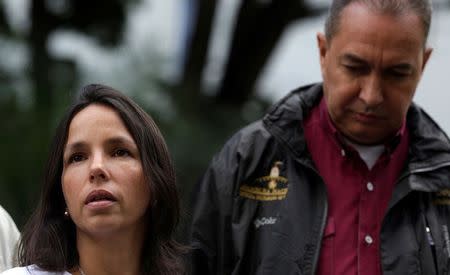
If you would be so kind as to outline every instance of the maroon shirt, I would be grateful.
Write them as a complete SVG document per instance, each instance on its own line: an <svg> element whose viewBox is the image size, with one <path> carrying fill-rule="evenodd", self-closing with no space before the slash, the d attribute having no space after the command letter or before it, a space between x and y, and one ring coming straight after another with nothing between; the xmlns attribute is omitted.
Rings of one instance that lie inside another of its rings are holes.
<svg viewBox="0 0 450 275"><path fill-rule="evenodd" d="M344 143L329 117L324 98L321 103L313 109L311 114L303 123L308 148L311 153L315 166L326 184L328 199L328 213L327 222L322 241L317 275L352 274L377 275L382 274L380 258L380 233L382 221L394 188L396 181L399 177L407 157L409 141L408 132L404 124L396 136L385 146L386 148L370 171L354 149Z"/></svg>

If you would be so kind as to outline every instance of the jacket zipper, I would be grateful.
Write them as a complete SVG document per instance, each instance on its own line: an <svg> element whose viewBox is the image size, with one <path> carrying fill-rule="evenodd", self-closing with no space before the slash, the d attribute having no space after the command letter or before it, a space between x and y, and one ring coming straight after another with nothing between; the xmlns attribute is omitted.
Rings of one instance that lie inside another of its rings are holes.
<svg viewBox="0 0 450 275"><path fill-rule="evenodd" d="M326 223L328 210L328 201L326 197L325 199L325 203L323 213L323 217L321 223L321 227L319 233L318 240L316 244L316 247L315 252L313 257L312 271L312 275L316 273L316 271L318 260L320 253L321 244Z"/></svg>
<svg viewBox="0 0 450 275"><path fill-rule="evenodd" d="M328 199L326 191L326 187L324 182L322 178L315 168L303 162L304 161L297 160L300 164L308 168L314 173L321 179L321 184L323 185L324 189L324 194L321 194L325 196L324 201L324 205L323 212L318 238L316 244L316 248L314 252L313 258L312 260L311 275L314 275L316 272L318 260L320 253L321 244L326 224L328 212Z"/></svg>
<svg viewBox="0 0 450 275"><path fill-rule="evenodd" d="M431 250L431 254L433 259L433 263L434 269L436 274L439 274L439 267L437 261L437 253L434 239L432 234L430 225L429 225L427 217L424 209L421 209L423 222L425 227L426 240L425 241L429 246ZM424 208L422 203L421 202L422 206L421 208Z"/></svg>

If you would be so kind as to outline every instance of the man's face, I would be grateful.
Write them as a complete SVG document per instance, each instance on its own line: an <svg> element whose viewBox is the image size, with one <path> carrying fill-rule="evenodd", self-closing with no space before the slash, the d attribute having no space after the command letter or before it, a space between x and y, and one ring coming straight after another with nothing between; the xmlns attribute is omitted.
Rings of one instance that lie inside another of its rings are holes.
<svg viewBox="0 0 450 275"><path fill-rule="evenodd" d="M360 3L352 3L342 11L340 23L337 32L331 41L327 41L323 34L318 34L318 45L320 52L321 69L324 83L324 95L330 116L337 129L345 136L355 142L362 144L375 144L384 142L398 131L405 118L425 65L431 53L431 49L424 49L424 43L423 26L418 16L410 12L396 16L375 13Z"/></svg>

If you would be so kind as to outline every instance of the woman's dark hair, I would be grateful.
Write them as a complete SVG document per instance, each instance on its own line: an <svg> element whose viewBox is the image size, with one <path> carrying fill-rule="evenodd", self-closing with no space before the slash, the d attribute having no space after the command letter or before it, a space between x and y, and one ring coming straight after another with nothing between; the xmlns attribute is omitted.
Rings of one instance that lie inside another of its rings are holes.
<svg viewBox="0 0 450 275"><path fill-rule="evenodd" d="M133 101L112 88L102 85L95 84L83 87L78 98L69 109L57 128L50 150L49 156L45 171L43 188L37 208L25 226L19 246L19 265L27 265L34 264L45 270L54 271L69 270L78 266L79 257L76 247L76 233L75 224L68 218L64 216L66 206L62 190L61 178L63 167L63 155L68 135L69 126L74 116L90 104L99 104L111 107L117 112L136 143L140 153L144 178L150 187L151 197L151 202L147 213L150 220L142 255L142 271L146 274L180 274L184 272L181 257L183 249L173 238L179 220L180 212L179 196L177 190L174 170L167 146L162 135L152 118Z"/></svg>

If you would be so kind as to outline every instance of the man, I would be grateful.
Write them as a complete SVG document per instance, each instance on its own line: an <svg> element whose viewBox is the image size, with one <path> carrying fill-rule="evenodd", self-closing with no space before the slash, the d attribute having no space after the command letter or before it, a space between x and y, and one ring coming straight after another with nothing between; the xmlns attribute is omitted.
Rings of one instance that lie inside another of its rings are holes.
<svg viewBox="0 0 450 275"><path fill-rule="evenodd" d="M450 142L446 135L426 113L412 102L416 88L431 52L426 43L431 17L430 1L423 0L334 0L331 7L324 34L317 34L323 83L300 88L288 95L272 108L263 119L252 124L235 134L215 157L201 181L194 207L191 242L193 248L192 263L195 274L450 274Z"/></svg>
<svg viewBox="0 0 450 275"><path fill-rule="evenodd" d="M0 272L13 267L18 240L20 236L19 232L15 224L9 214L0 206Z"/></svg>

